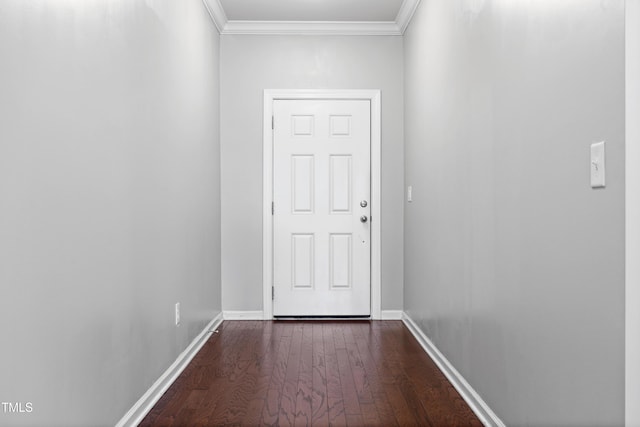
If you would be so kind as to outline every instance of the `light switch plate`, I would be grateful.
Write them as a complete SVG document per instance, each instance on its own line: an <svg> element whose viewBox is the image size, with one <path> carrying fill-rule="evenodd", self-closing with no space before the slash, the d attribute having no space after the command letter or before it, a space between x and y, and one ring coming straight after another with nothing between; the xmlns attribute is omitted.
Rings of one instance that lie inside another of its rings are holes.
<svg viewBox="0 0 640 427"><path fill-rule="evenodd" d="M591 152L590 179L592 188L605 188L605 142L603 141L591 145Z"/></svg>
<svg viewBox="0 0 640 427"><path fill-rule="evenodd" d="M407 200L408 202L412 202L412 186L408 186L407 189Z"/></svg>

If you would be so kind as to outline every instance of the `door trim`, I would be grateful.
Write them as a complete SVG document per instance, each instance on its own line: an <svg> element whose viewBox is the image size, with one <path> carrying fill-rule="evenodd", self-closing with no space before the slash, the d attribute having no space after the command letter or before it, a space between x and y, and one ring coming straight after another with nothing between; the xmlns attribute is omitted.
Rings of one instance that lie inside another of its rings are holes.
<svg viewBox="0 0 640 427"><path fill-rule="evenodd" d="M381 319L381 280L380 263L381 259L380 228L381 209L380 198L381 133L381 103L379 90L292 90L268 89L264 92L263 127L263 314L265 321L273 318L272 288L273 284L273 218L271 209L273 199L272 195L273 181L273 135L272 128L273 100L296 100L315 99L338 100L369 100L371 107L371 240L371 319Z"/></svg>

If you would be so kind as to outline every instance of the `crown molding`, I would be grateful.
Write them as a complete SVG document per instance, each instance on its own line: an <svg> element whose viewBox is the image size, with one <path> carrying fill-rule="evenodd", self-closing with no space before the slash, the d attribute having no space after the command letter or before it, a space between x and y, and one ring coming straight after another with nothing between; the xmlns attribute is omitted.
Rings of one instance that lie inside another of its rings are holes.
<svg viewBox="0 0 640 427"><path fill-rule="evenodd" d="M232 21L227 22L221 34L264 35L402 35L395 22L352 22L330 21Z"/></svg>
<svg viewBox="0 0 640 427"><path fill-rule="evenodd" d="M226 14L219 0L202 0L211 18L218 30L218 32L222 34L228 21Z"/></svg>
<svg viewBox="0 0 640 427"><path fill-rule="evenodd" d="M257 21L229 20L219 0L202 0L219 33L225 35L370 35L376 35L395 36L403 34L415 12L420 0L404 0L398 13L395 21L386 22L352 21Z"/></svg>
<svg viewBox="0 0 640 427"><path fill-rule="evenodd" d="M408 26L421 0L404 0L400 8L396 17L396 24L400 31L403 35Z"/></svg>

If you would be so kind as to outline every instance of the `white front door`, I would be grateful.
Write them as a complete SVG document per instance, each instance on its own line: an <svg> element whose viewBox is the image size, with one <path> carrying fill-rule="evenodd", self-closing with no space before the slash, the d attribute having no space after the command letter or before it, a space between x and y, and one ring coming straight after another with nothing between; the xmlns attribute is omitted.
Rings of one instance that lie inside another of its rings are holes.
<svg viewBox="0 0 640 427"><path fill-rule="evenodd" d="M273 269L274 299L273 312L274 316L370 316L370 247L371 177L370 173L371 109L369 100L274 100L273 187L274 212L273 219L274 246Z"/></svg>

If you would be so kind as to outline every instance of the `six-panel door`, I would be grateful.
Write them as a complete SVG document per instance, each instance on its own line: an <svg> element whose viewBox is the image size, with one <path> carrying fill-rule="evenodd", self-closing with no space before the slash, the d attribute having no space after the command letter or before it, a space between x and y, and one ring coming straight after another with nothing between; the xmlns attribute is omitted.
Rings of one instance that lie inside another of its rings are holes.
<svg viewBox="0 0 640 427"><path fill-rule="evenodd" d="M274 316L370 316L370 100L274 100L274 106L273 182L274 212Z"/></svg>

